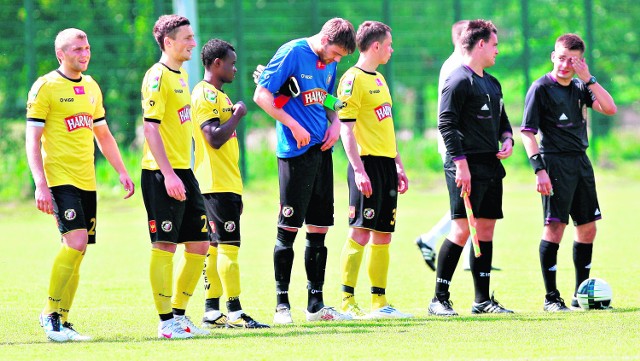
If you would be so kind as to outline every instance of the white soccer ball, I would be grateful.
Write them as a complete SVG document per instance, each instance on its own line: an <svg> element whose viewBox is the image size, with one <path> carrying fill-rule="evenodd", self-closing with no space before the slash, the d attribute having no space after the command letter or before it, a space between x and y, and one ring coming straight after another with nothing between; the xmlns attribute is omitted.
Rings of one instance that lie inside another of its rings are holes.
<svg viewBox="0 0 640 361"><path fill-rule="evenodd" d="M611 307L612 297L612 290L609 284L605 281L599 278L589 278L581 283L578 289L576 296L579 304L581 308L586 310L599 309L607 309Z"/></svg>

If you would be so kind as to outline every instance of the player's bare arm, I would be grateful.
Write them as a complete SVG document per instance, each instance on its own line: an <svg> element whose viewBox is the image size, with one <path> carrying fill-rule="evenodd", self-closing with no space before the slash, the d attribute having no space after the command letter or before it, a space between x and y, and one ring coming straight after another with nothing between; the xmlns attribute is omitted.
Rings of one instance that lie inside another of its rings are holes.
<svg viewBox="0 0 640 361"><path fill-rule="evenodd" d="M609 93L597 82L587 85L595 98L592 108L601 113L607 115L613 115L617 112L617 108L613 99ZM577 76L586 84L588 84L592 78L592 74L590 72L587 64L585 58L571 57L571 64Z"/></svg>
<svg viewBox="0 0 640 361"><path fill-rule="evenodd" d="M396 165L396 170L398 178L398 193L403 194L408 190L409 186L409 181L407 176L402 162L399 154L398 152L394 160Z"/></svg>
<svg viewBox="0 0 640 361"><path fill-rule="evenodd" d="M135 191L135 186L128 173L124 164L116 142L107 125L94 126L94 135L99 148L105 157L116 171L119 173L119 180L127 193L123 199L126 199L132 196Z"/></svg>
<svg viewBox="0 0 640 361"><path fill-rule="evenodd" d="M522 140L528 157L531 159L533 157L537 157L541 159L532 159L531 162L542 162L541 157L539 153L539 146L534 133L530 131L524 131L524 129L521 133ZM553 188L551 182L546 169L542 168L535 172L536 176L536 189L540 194L545 195L551 195Z"/></svg>
<svg viewBox="0 0 640 361"><path fill-rule="evenodd" d="M233 105L233 114L222 126L219 121L213 121L203 126L202 131L207 143L215 149L219 149L223 145L230 139L237 127L240 121L247 113L246 105L241 101L240 101Z"/></svg>
<svg viewBox="0 0 640 361"><path fill-rule="evenodd" d="M341 128L340 123L341 123L335 111L324 108L327 115L327 119L331 122L330 126L327 129L323 138L323 142L321 148L322 152L323 151L329 150L337 141L340 137Z"/></svg>
<svg viewBox="0 0 640 361"><path fill-rule="evenodd" d="M165 179L165 185L168 195L173 198L180 201L186 200L186 192L184 184L175 173L168 159L159 130L160 124L152 122L144 121L144 135L147 141L152 154L158 165Z"/></svg>
<svg viewBox="0 0 640 361"><path fill-rule="evenodd" d="M273 107L273 102L274 98L272 93L267 89L261 86L257 86L253 98L254 102L259 106L270 116L289 128L297 142L297 147L300 148L310 144L310 133L305 129L292 117L282 109Z"/></svg>
<svg viewBox="0 0 640 361"><path fill-rule="evenodd" d="M340 133L344 149L348 159L354 171L355 183L358 189L365 197L369 198L372 193L372 188L370 179L366 172L358 151L357 142L353 133L353 127L355 126L355 122L341 122Z"/></svg>
<svg viewBox="0 0 640 361"><path fill-rule="evenodd" d="M51 194L46 179L44 172L43 161L40 147L41 143L41 139L44 129L43 127L30 126L28 125L26 129L26 147L28 163L33 177L36 189L35 192L35 200L37 209L46 214L53 214L53 203Z"/></svg>

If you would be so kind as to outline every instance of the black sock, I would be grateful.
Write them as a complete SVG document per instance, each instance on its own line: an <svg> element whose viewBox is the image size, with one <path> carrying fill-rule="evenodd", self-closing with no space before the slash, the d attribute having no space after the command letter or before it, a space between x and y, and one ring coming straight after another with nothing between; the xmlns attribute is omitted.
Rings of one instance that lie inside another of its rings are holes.
<svg viewBox="0 0 640 361"><path fill-rule="evenodd" d="M228 310L228 312L233 312L238 311L242 309L239 297L230 297L226 303L226 306Z"/></svg>
<svg viewBox="0 0 640 361"><path fill-rule="evenodd" d="M492 258L493 246L493 241L479 241L481 256L476 259L474 251L469 253L470 263L470 267L473 278L475 291L475 302L480 303L489 300L490 282Z"/></svg>
<svg viewBox="0 0 640 361"><path fill-rule="evenodd" d="M557 291L556 275L557 263L557 255L559 247L559 244L546 241L547 240L541 240L539 250L540 261L545 288L547 293Z"/></svg>
<svg viewBox="0 0 640 361"><path fill-rule="evenodd" d="M463 247L456 244L445 238L439 250L436 271L436 280L435 295L439 300L449 299L449 288L451 281L453 275L463 249Z"/></svg>
<svg viewBox="0 0 640 361"><path fill-rule="evenodd" d="M211 298L205 300L205 312L210 311L219 311L220 309L220 305L219 307L220 301L220 299L218 298Z"/></svg>
<svg viewBox="0 0 640 361"><path fill-rule="evenodd" d="M297 232L291 232L278 227L277 241L274 250L274 269L276 285L276 290L277 306L285 306L290 308L288 293L290 279L294 256L293 245Z"/></svg>
<svg viewBox="0 0 640 361"><path fill-rule="evenodd" d="M186 310L184 309L179 309L173 308L172 311L173 315L176 316L184 316L186 312Z"/></svg>
<svg viewBox="0 0 640 361"><path fill-rule="evenodd" d="M325 234L317 233L307 233L307 243L305 249L305 266L308 283L308 301L307 310L310 312L316 312L324 307L322 291L325 277L325 272L327 257L327 249L324 245Z"/></svg>
<svg viewBox="0 0 640 361"><path fill-rule="evenodd" d="M585 280L589 278L590 274L591 264L592 258L593 244L579 243L574 241L573 248L573 259L575 270L575 275L576 281L575 286L574 297L577 292L578 286Z"/></svg>

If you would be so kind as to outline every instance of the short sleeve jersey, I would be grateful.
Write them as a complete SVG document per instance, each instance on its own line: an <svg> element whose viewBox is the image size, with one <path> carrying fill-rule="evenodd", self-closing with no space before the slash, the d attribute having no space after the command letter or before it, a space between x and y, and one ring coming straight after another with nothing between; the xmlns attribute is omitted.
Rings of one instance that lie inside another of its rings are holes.
<svg viewBox="0 0 640 361"><path fill-rule="evenodd" d="M504 108L503 99L500 83L492 76L486 72L481 77L468 67L463 65L454 70L446 81L442 92L438 127L443 137L449 155L454 159L468 154L480 154L497 153L499 139L503 133L513 131Z"/></svg>
<svg viewBox="0 0 640 361"><path fill-rule="evenodd" d="M191 116L190 93L188 83L188 75L182 67L178 72L173 70L160 63L156 63L146 72L142 85L142 104L144 121L154 122L160 124L159 130L169 162L174 169L189 169L191 164L191 142L193 131ZM146 140L144 141L143 151L142 168L149 170L159 170L159 166L153 156Z"/></svg>
<svg viewBox="0 0 640 361"><path fill-rule="evenodd" d="M340 80L338 88L338 97L347 105L339 111L340 120L346 122L355 121L353 130L358 146L360 156L370 155L395 158L397 154L396 143L392 111L392 101L387 83L384 77L378 72L371 73L356 67L352 67L346 71Z"/></svg>
<svg viewBox="0 0 640 361"><path fill-rule="evenodd" d="M588 147L587 124L587 108L593 105L594 97L584 82L574 78L568 86L560 85L549 73L534 82L528 91L525 100L525 105L521 130L536 133L540 132L540 153L584 152Z"/></svg>
<svg viewBox="0 0 640 361"><path fill-rule="evenodd" d="M226 94L205 81L201 81L194 88L192 94L192 111L196 128L194 132L195 148L195 157L194 172L203 194L207 193L230 192L241 195L243 187L238 163L239 159L239 148L236 131L218 150L209 145L202 132L202 127L211 122L226 123L231 117L233 113L233 104Z"/></svg>
<svg viewBox="0 0 640 361"><path fill-rule="evenodd" d="M334 88L337 66L336 62L325 64L311 48L306 38L291 41L281 46L266 66L260 77L258 84L275 94L279 89L291 76L295 77L300 87L301 94L295 98L291 98L282 109L292 117L305 129L310 133L310 144L299 149L290 129L279 122L276 123L277 144L276 155L280 158L288 158L297 156L307 151L311 146L321 143L328 126L327 116L323 104L327 94L332 92Z"/></svg>
<svg viewBox="0 0 640 361"><path fill-rule="evenodd" d="M83 190L96 191L96 181L94 163L94 141L93 127L106 125L105 112L102 93L97 83L89 75L84 75L79 79L69 79L57 71L53 71L37 79L33 85L28 96L26 117L29 126L35 126L44 127L43 134L41 140L44 171L48 186L71 185Z"/></svg>

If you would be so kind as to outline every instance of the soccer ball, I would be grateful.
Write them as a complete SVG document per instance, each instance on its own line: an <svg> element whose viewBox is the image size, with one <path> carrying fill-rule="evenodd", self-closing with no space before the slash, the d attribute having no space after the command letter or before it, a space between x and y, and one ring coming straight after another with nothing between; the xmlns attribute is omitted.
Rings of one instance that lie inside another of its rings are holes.
<svg viewBox="0 0 640 361"><path fill-rule="evenodd" d="M612 290L609 284L604 280L597 278L590 278L580 283L576 296L580 307L585 310L598 309L607 309L611 307L612 297Z"/></svg>

